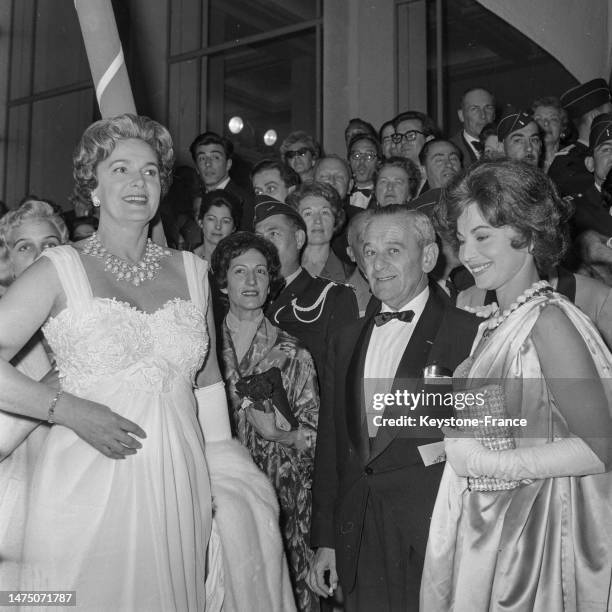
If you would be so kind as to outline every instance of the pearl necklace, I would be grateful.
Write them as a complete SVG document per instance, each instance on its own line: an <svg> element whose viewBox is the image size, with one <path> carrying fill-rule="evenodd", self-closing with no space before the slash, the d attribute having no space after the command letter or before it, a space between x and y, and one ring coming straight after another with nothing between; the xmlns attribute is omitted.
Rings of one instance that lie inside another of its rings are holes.
<svg viewBox="0 0 612 612"><path fill-rule="evenodd" d="M147 240L145 252L141 260L134 264L109 252L100 241L96 231L83 243L82 252L97 258L103 261L105 271L111 272L117 280L128 282L136 286L147 280L151 280L155 278L161 268L160 261L163 257L171 256L171 252L156 244L151 239Z"/></svg>
<svg viewBox="0 0 612 612"><path fill-rule="evenodd" d="M553 291L548 281L540 280L531 285L530 287L517 297L516 301L511 304L507 309L500 313L498 305L494 313L493 311L486 321L486 329L485 334L489 334L498 327L515 311L522 305L532 299Z"/></svg>

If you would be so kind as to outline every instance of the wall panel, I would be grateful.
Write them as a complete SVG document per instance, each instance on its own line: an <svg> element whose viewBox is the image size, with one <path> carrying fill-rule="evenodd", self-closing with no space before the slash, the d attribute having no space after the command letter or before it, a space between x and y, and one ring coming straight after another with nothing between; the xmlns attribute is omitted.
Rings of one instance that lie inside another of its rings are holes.
<svg viewBox="0 0 612 612"><path fill-rule="evenodd" d="M6 170L7 182L5 194L5 200L9 207L14 207L28 192L28 158L30 122L29 110L28 106L18 106L8 110L8 134L6 150L7 157Z"/></svg>
<svg viewBox="0 0 612 612"><path fill-rule="evenodd" d="M184 163L190 163L188 148L193 140L199 133L199 120L197 90L197 83L199 76L199 59L171 65L170 74L169 127L170 131L173 138L177 159Z"/></svg>
<svg viewBox="0 0 612 612"><path fill-rule="evenodd" d="M90 79L90 74L81 33L73 0L39 0L37 10L36 38L34 72L34 93L66 86L82 81Z"/></svg>
<svg viewBox="0 0 612 612"><path fill-rule="evenodd" d="M94 100L93 90L86 90L38 101L32 105L32 124L29 191L37 194L42 197L51 199L64 208L71 208L68 198L72 190L72 153L85 128L91 123Z"/></svg>
<svg viewBox="0 0 612 612"><path fill-rule="evenodd" d="M35 4L35 0L15 0L13 4L13 13L11 36L11 71L10 94L12 99L24 97L31 94L31 79L32 59L34 51L33 39L34 27L33 19Z"/></svg>

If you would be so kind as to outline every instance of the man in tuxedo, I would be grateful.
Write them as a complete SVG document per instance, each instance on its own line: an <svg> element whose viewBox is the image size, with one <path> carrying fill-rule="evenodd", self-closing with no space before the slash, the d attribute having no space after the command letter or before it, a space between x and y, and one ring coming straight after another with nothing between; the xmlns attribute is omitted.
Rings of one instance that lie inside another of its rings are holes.
<svg viewBox="0 0 612 612"><path fill-rule="evenodd" d="M353 186L348 197L348 205L345 210L350 219L355 214L374 205L374 177L380 164L382 157L381 149L377 137L367 134L356 134L349 143L347 150L347 155L352 174Z"/></svg>
<svg viewBox="0 0 612 612"><path fill-rule="evenodd" d="M213 132L204 132L197 137L190 146L190 152L204 186L206 192L218 189L223 189L231 193L240 201L242 208L242 218L240 226L242 230L252 231L253 207L253 197L229 177L229 172L232 166L233 144L227 139ZM199 208L199 197L195 203ZM198 218L197 209L194 218Z"/></svg>
<svg viewBox="0 0 612 612"><path fill-rule="evenodd" d="M463 167L467 168L480 158L480 143L479 138L481 130L485 125L494 121L495 117L495 104L493 96L490 92L482 88L473 88L466 91L462 96L460 106L457 112L463 129L450 139L459 149L462 153Z"/></svg>
<svg viewBox="0 0 612 612"><path fill-rule="evenodd" d="M434 229L426 215L399 205L365 211L357 263L363 267L372 291L382 304L372 314L338 329L331 337L321 398L313 491L313 515L310 546L317 549L309 575L310 584L322 597L331 594L339 579L343 590L347 612L384 612L418 610L419 590L430 520L443 465L432 458L439 454L442 433L436 428L398 427L386 418L411 417L419 424L421 415L431 414L424 405L414 410L397 402L377 412L372 389L415 393L424 388L425 368L449 374L468 356L478 323L475 316L453 307L444 293L427 279L438 255Z"/></svg>

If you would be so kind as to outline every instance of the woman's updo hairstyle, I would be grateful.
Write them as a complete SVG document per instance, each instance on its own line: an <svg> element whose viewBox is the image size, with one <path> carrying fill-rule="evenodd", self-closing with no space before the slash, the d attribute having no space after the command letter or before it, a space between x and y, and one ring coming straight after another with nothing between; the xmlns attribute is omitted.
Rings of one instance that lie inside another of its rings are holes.
<svg viewBox="0 0 612 612"><path fill-rule="evenodd" d="M139 139L151 146L157 157L159 168L162 197L166 194L171 184L174 155L172 140L167 128L147 117L130 114L124 114L111 118L100 120L90 125L85 131L73 154L73 160L74 196L83 201L90 201L92 192L97 187L96 170L98 164L109 157L119 141L129 139Z"/></svg>

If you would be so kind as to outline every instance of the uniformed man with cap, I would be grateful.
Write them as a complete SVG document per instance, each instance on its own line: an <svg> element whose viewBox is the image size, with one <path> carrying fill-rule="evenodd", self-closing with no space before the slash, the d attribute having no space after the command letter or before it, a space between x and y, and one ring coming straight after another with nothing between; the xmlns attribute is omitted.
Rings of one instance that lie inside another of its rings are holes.
<svg viewBox="0 0 612 612"><path fill-rule="evenodd" d="M532 114L525 111L518 111L511 107L507 107L497 127L497 134L499 142L503 144L505 156L509 159L528 163L537 167L540 163L542 144L540 129Z"/></svg>
<svg viewBox="0 0 612 612"><path fill-rule="evenodd" d="M578 255L582 268L587 270L589 274L599 278L608 284L612 283L612 217L610 213L609 198L602 197L602 187L609 185L612 166L612 113L605 113L593 119L589 140L589 147L584 161L589 183L583 182L583 189L568 197L573 200L575 211L571 222L574 238L574 251Z"/></svg>
<svg viewBox="0 0 612 612"><path fill-rule="evenodd" d="M557 153L549 169L548 174L556 183L562 195L575 193L583 189L585 184L590 182L588 172L585 167L584 162L589 146L589 136L593 120L600 114L612 112L611 94L609 87L604 79L598 78L572 88L567 91L560 97L560 101L576 128L578 136L577 141L564 148Z"/></svg>
<svg viewBox="0 0 612 612"><path fill-rule="evenodd" d="M300 254L306 240L306 226L301 216L291 207L268 196L259 195L255 197L254 232L268 239L277 247L281 264L281 271L286 283L282 290L267 307L265 314L273 323L303 342L312 355L320 378L324 375L323 369L325 362L328 339L332 331L343 324L357 319L359 315L355 293L350 287L317 277L312 276L300 266Z"/></svg>
<svg viewBox="0 0 612 612"><path fill-rule="evenodd" d="M589 138L589 146L584 160L585 170L588 174L589 181L581 191L575 193L570 196L573 200L575 205L575 210L573 223L577 234L587 230L595 230L608 237L612 236L612 217L609 211L609 207L605 204L601 194L602 186L608 174L612 168L612 113L604 113L593 120Z"/></svg>

